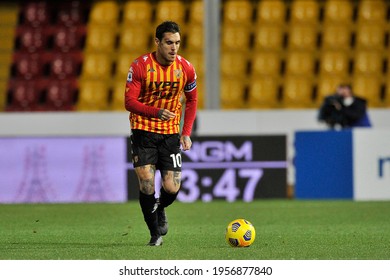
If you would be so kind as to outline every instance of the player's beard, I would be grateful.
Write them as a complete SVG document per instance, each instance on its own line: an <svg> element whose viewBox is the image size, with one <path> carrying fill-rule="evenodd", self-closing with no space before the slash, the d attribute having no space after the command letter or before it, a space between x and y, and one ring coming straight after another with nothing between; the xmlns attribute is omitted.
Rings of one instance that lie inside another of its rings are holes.
<svg viewBox="0 0 390 280"><path fill-rule="evenodd" d="M165 59L170 62L171 62L171 63L175 61L177 54L178 53L170 54L172 53L168 53Z"/></svg>
<svg viewBox="0 0 390 280"><path fill-rule="evenodd" d="M158 50L158 54L156 55L163 61L158 61L163 65L169 65L175 61L177 54L176 52L174 55L170 54L172 52L163 52L165 51L161 50L162 49Z"/></svg>

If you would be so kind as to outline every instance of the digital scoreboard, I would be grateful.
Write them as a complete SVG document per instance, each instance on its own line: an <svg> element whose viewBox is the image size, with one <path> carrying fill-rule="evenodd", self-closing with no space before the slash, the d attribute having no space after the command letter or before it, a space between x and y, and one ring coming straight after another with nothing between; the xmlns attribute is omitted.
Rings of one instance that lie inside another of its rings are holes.
<svg viewBox="0 0 390 280"><path fill-rule="evenodd" d="M249 202L258 198L285 198L287 194L287 152L285 135L269 135L265 136L213 136L191 137L193 143L191 149L182 153L181 159L182 163L182 184L177 199L182 202L225 200L231 202L239 200ZM138 181L131 160L130 140L128 138L128 169L127 173L128 185L128 199L138 199L139 192ZM161 183L161 179L157 171L156 182L156 193L158 194Z"/></svg>

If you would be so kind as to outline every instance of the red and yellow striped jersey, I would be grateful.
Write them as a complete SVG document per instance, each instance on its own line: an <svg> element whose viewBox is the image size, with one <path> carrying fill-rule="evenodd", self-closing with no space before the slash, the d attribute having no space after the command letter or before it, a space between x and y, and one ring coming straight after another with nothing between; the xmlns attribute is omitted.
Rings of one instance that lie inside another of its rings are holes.
<svg viewBox="0 0 390 280"><path fill-rule="evenodd" d="M182 110L182 106L181 99L183 94L195 103L195 111L197 98L196 85L196 73L194 67L185 59L178 55L173 63L168 66L163 66L158 63L154 52L143 55L133 61L129 70L126 84L125 101L125 107L130 113L129 117L130 121L130 125L132 129L139 129L162 134L168 134L179 133ZM158 118L158 113L160 109L167 109L176 114L176 117L168 121L163 121ZM189 129L192 130L192 121ZM190 131L185 133L189 135Z"/></svg>

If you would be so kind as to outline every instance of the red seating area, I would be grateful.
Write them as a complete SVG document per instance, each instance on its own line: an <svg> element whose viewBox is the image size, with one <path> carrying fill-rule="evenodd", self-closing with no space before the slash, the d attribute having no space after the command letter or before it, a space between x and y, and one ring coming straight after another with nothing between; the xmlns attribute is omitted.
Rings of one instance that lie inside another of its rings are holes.
<svg viewBox="0 0 390 280"><path fill-rule="evenodd" d="M74 110L78 87L78 78L83 59L83 47L85 39L88 8L82 1L67 1L59 3L48 1L23 1L20 8L19 21L16 27L14 53L12 57L11 74L8 84L6 111L31 111Z"/></svg>

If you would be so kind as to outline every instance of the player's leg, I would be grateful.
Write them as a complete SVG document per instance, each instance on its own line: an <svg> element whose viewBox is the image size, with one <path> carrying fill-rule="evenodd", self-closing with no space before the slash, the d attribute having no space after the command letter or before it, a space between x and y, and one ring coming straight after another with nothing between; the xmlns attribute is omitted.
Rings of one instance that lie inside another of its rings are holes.
<svg viewBox="0 0 390 280"><path fill-rule="evenodd" d="M160 196L158 202L157 213L158 219L158 223L161 235L166 235L168 231L168 220L164 209L170 205L175 201L179 191L180 187L181 176L181 172L177 171L162 171L162 187L160 191ZM176 179L171 180L175 177Z"/></svg>
<svg viewBox="0 0 390 280"><path fill-rule="evenodd" d="M139 184L139 203L146 223L150 232L151 238L148 245L156 246L161 245L162 241L161 235L159 232L156 209L155 186L155 175L156 169L155 164L157 160L157 147L154 140L155 136L154 134L147 132L133 129L131 137L131 146L132 158Z"/></svg>
<svg viewBox="0 0 390 280"><path fill-rule="evenodd" d="M155 186L154 184L155 180L155 166L151 165L144 165L146 166L136 167L135 170L138 177L140 189L139 194L139 201L142 212L146 223L150 232L151 238L149 245L156 246L161 245L162 241L158 226L158 219L156 209Z"/></svg>
<svg viewBox="0 0 390 280"><path fill-rule="evenodd" d="M164 209L170 205L176 200L181 184L181 162L180 139L179 135L174 134L165 136L164 144L160 146L159 153L159 166L161 171L162 183L162 187L161 187L157 210L159 228L162 235L166 234L168 230L168 222L166 214Z"/></svg>

